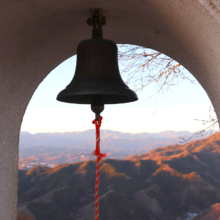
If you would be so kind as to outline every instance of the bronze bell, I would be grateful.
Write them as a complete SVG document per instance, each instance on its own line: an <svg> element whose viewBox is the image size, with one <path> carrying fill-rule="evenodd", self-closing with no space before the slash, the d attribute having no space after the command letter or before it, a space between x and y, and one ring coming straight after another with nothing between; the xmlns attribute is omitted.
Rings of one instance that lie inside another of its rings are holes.
<svg viewBox="0 0 220 220"><path fill-rule="evenodd" d="M123 81L121 77L119 72L118 61L118 50L116 45L113 41L102 39L102 29L100 28L93 31L93 39L85 40L80 43L77 48L77 61L75 74L72 80L68 86L58 94L57 99L59 101L70 103L87 104L92 104L95 97L99 97L99 101L100 99L103 104L110 104L125 103L134 101L138 100L136 93L129 89L129 88Z"/></svg>

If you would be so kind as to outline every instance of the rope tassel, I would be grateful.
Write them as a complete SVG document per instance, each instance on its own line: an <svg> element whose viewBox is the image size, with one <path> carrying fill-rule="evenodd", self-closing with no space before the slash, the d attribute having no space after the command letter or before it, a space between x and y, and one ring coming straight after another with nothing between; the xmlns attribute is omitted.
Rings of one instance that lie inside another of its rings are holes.
<svg viewBox="0 0 220 220"><path fill-rule="evenodd" d="M91 122L94 124L95 124L96 130L96 148L94 154L97 158L96 169L96 174L95 191L95 220L99 220L99 199L98 195L99 183L100 165L100 163L101 159L106 157L106 154L104 153L100 153L100 129L103 117L101 116L100 115L98 122L96 119Z"/></svg>

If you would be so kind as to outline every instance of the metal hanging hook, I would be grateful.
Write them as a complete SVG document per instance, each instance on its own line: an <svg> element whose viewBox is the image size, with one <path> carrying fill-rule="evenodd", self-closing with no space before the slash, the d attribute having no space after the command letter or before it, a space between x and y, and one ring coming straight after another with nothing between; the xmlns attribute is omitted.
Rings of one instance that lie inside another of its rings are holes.
<svg viewBox="0 0 220 220"><path fill-rule="evenodd" d="M87 19L87 23L89 26L93 26L92 34L92 38L95 39L102 39L102 31L101 27L106 24L106 20L105 17L103 17L101 13L101 9L92 9L91 12L91 17Z"/></svg>
<svg viewBox="0 0 220 220"><path fill-rule="evenodd" d="M103 15L102 17L101 10L102 9L92 9L91 12L91 18L90 16L87 20L87 24L90 26L93 26L94 30L95 29L101 28L104 25L106 24L106 19Z"/></svg>

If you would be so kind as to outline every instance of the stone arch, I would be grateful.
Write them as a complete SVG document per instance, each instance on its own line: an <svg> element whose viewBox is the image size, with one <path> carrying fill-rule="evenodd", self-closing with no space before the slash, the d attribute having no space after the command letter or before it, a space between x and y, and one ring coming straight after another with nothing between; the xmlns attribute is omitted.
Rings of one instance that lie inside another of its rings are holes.
<svg viewBox="0 0 220 220"><path fill-rule="evenodd" d="M2 1L0 12L0 80L0 162L1 166L0 173L0 219L11 220L16 220L17 182L18 142L21 123L25 110L30 99L37 87L47 74L60 63L76 53L76 47L79 42L91 37L91 27L86 25L86 20L90 15L89 10L93 8L101 8L108 24L104 27L104 38L113 40L117 43L124 43L145 46L162 52L178 61L193 74L204 88L212 102L219 119L220 117L220 97L219 93L220 83L219 71L220 67L219 59L220 55L220 6L217 0L182 0L157 0L153 1L147 0L114 0L110 1L92 0L77 1L73 0L59 1L55 0L23 1L18 2L13 1Z"/></svg>

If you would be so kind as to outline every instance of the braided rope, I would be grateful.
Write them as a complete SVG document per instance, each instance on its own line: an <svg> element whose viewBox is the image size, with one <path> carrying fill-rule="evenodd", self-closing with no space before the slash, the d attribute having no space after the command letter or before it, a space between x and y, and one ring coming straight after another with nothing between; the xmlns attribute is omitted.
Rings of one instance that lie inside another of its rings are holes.
<svg viewBox="0 0 220 220"><path fill-rule="evenodd" d="M103 153L100 153L100 129L102 121L102 117L101 115L98 122L96 119L92 121L93 125L94 123L96 127L96 147L94 155L97 156L96 170L96 174L95 191L95 220L99 220L99 199L98 195L99 183L100 163L101 159L107 156Z"/></svg>

